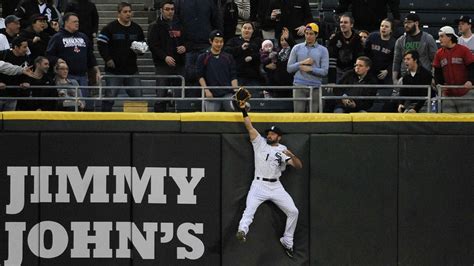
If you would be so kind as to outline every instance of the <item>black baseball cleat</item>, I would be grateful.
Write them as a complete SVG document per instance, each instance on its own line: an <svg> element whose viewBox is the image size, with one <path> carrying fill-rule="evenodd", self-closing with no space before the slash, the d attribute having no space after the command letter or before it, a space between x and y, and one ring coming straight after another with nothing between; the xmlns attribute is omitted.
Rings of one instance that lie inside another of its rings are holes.
<svg viewBox="0 0 474 266"><path fill-rule="evenodd" d="M287 248L284 244L280 242L285 251L285 253L286 253L288 257L293 258L294 258L294 252L293 248Z"/></svg>
<svg viewBox="0 0 474 266"><path fill-rule="evenodd" d="M240 231L240 229L236 234L236 238L242 243L246 242L246 235L244 231Z"/></svg>

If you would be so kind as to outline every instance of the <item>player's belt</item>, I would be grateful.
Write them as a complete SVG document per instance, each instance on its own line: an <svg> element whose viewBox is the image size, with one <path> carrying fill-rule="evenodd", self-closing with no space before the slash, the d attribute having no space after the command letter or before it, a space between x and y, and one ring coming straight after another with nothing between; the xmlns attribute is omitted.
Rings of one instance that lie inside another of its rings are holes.
<svg viewBox="0 0 474 266"><path fill-rule="evenodd" d="M277 182L278 180L278 178L273 179L269 178L256 177L257 180L260 180L268 182Z"/></svg>

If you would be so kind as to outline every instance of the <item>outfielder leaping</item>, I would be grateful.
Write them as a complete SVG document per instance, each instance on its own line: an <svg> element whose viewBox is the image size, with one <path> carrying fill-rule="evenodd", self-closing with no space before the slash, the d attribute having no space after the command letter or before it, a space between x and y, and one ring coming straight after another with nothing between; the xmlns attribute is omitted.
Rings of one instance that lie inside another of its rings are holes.
<svg viewBox="0 0 474 266"><path fill-rule="evenodd" d="M286 146L279 143L282 136L282 132L278 127L273 126L265 131L266 135L266 139L260 135L258 131L253 126L245 108L240 108L243 114L245 126L248 131L254 150L255 164L255 169L254 178L246 200L246 208L241 218L236 236L239 241L245 242L249 227L253 220L257 208L265 201L269 200L275 203L287 216L285 231L280 241L286 253L289 257L293 258L294 254L293 245L293 239L298 217L298 211L291 197L282 185L279 179L287 164L291 165L298 169L302 168L302 161L289 150L288 151ZM245 103L239 106L245 106Z"/></svg>

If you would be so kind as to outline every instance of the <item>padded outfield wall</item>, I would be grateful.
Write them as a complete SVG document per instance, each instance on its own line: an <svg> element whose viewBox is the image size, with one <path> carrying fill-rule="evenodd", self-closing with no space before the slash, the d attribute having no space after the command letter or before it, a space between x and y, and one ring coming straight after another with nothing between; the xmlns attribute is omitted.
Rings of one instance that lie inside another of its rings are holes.
<svg viewBox="0 0 474 266"><path fill-rule="evenodd" d="M278 241L284 229L285 216L273 203L263 203L257 212L245 244L238 243L235 234L253 175L253 152L239 113L135 114L1 112L0 130L0 265L368 265L470 265L474 262L472 201L474 146L474 115L421 114L409 115L387 114L251 114L254 125L260 132L271 125L279 125L285 133L283 143L302 159L304 166L302 170L288 169L281 181L293 198L300 212L295 238L295 260L287 258Z"/></svg>

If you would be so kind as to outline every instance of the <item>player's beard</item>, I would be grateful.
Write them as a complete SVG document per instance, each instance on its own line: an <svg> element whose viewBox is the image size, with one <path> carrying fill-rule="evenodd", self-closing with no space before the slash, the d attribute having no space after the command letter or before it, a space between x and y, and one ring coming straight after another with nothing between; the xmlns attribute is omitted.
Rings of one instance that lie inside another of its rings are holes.
<svg viewBox="0 0 474 266"><path fill-rule="evenodd" d="M266 141L268 145L272 145L277 143L277 140L272 140L267 138Z"/></svg>

